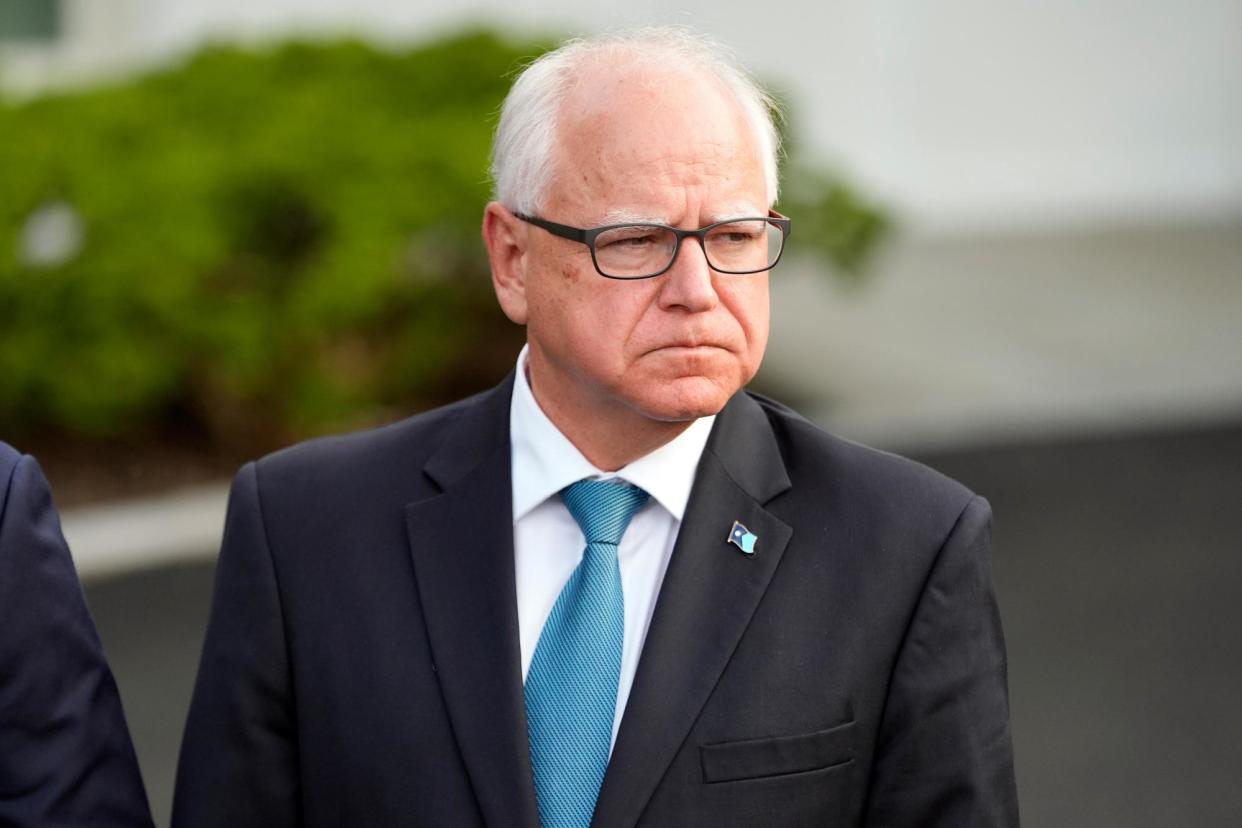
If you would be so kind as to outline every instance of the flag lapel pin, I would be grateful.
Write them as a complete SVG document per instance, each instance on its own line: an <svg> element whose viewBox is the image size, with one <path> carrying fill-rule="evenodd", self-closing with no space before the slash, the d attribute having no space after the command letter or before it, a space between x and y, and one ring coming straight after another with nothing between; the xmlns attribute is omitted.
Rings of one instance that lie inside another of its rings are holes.
<svg viewBox="0 0 1242 828"><path fill-rule="evenodd" d="M758 538L755 534L751 532L739 521L735 520L728 536L727 541L735 545L744 553L749 556L755 554L755 544Z"/></svg>

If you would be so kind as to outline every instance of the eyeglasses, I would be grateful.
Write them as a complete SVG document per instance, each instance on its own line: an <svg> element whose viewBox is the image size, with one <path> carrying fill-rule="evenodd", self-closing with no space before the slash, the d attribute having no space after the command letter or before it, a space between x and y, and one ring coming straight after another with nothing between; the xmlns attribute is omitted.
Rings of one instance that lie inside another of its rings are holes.
<svg viewBox="0 0 1242 828"><path fill-rule="evenodd" d="M743 217L715 223L696 230L685 230L655 223L636 223L614 224L588 229L577 228L522 214L514 214L518 218L560 237L589 246L596 270L604 277L615 279L642 279L657 276L667 271L675 260L683 240L689 237L698 238L710 269L727 274L748 274L766 271L774 267L780 259L785 239L791 231L791 219L770 210L768 217Z"/></svg>

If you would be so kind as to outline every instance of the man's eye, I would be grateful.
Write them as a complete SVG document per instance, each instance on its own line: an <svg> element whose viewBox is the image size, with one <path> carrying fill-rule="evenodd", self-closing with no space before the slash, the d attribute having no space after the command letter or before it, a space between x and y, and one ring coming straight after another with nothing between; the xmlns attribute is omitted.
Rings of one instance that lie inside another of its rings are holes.
<svg viewBox="0 0 1242 828"><path fill-rule="evenodd" d="M730 229L712 235L713 240L719 244L732 245L742 245L752 243L760 238L760 233L739 229Z"/></svg>
<svg viewBox="0 0 1242 828"><path fill-rule="evenodd" d="M604 242L604 247L617 250L630 249L641 249L655 245L658 241L657 236L650 234L640 234L610 239Z"/></svg>
<svg viewBox="0 0 1242 828"><path fill-rule="evenodd" d="M645 235L643 236L635 236L621 240L621 243L627 245L627 246L638 247L654 244L656 240L654 236L650 235Z"/></svg>
<svg viewBox="0 0 1242 828"><path fill-rule="evenodd" d="M753 243L764 237L767 231L762 222L754 221L748 221L728 224L719 227L708 235L710 240L717 245L726 246L741 246Z"/></svg>

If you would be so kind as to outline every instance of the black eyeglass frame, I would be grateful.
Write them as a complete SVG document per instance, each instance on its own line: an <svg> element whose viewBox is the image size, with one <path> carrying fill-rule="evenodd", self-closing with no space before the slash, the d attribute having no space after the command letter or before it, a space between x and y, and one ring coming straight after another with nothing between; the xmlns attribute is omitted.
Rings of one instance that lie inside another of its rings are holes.
<svg viewBox="0 0 1242 828"><path fill-rule="evenodd" d="M517 218L547 231L559 237L586 245L590 251L593 265L600 276L611 279L629 281L653 278L667 272L676 261L684 238L694 237L699 240L709 267L716 272L732 275L744 275L765 272L775 267L784 253L785 243L792 231L791 219L771 209L767 217L743 216L714 223L695 230L686 230L652 222L626 222L606 225L593 228L578 228L519 213L513 213ZM641 276L618 276L605 273L598 264L595 242L601 233L625 227L650 227L669 231L674 234L676 241L668 264L658 272ZM718 227L744 221L762 221L779 227L782 233L781 248L774 262L762 268L750 270L726 270L714 267L706 251L705 242L707 234Z"/></svg>

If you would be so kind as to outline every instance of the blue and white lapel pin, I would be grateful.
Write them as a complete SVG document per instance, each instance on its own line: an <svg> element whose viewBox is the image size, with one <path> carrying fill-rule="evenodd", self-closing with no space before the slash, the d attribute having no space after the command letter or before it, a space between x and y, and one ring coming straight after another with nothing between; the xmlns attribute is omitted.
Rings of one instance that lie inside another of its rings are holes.
<svg viewBox="0 0 1242 828"><path fill-rule="evenodd" d="M735 545L745 554L749 556L755 554L755 546L758 536L751 532L739 521L735 520L728 536L727 541Z"/></svg>

